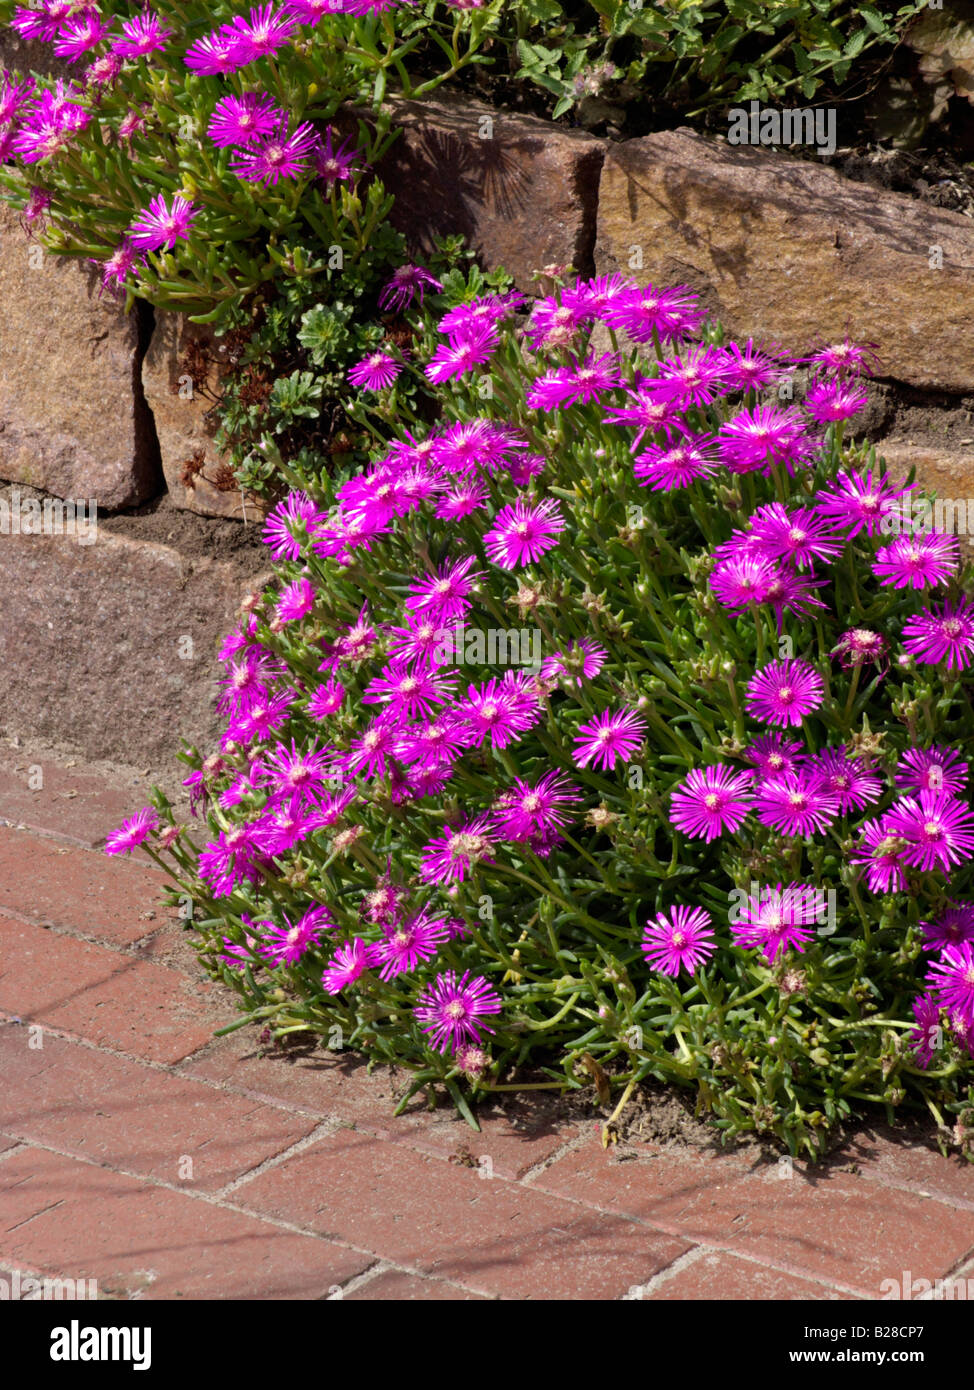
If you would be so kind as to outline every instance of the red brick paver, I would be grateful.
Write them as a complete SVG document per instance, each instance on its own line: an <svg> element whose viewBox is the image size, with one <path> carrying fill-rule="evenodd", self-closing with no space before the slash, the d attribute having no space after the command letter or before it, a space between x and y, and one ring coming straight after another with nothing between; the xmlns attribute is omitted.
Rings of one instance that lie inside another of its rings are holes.
<svg viewBox="0 0 974 1390"><path fill-rule="evenodd" d="M837 1160L818 1167L756 1158L750 1149L722 1153L638 1143L602 1150L595 1107L586 1121L553 1121L528 1097L482 1111L480 1134L418 1095L399 1119L391 1114L408 1077L321 1049L264 1055L253 1027L216 1039L212 1031L237 1017L231 994L204 980L187 940L157 898L162 876L146 859L114 860L95 849L109 829L145 802L145 786L122 788L42 759L43 789L27 787L29 756L0 755L0 1267L99 1281L101 1294L122 1298L280 1298L421 1301L498 1299L827 1300L877 1297L885 1279L930 1279L974 1271L974 1165L946 1159L900 1132L860 1129Z"/></svg>
<svg viewBox="0 0 974 1390"><path fill-rule="evenodd" d="M61 1029L109 1048L160 1062L175 1062L204 1045L215 1027L232 1020L231 1006L225 1001L213 1005L214 991L201 984L195 987L184 975L158 963L147 962L121 952L59 934L39 926L20 923L0 913L0 1010L30 1023Z"/></svg>

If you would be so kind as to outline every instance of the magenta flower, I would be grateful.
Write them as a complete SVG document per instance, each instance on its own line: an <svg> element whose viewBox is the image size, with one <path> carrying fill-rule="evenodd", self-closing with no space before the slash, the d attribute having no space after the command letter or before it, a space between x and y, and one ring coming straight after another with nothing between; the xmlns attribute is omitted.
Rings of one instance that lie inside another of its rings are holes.
<svg viewBox="0 0 974 1390"><path fill-rule="evenodd" d="M644 738L647 726L643 719L628 709L613 711L605 710L595 719L579 725L576 736L573 757L577 766L584 768L590 765L607 771L613 767L618 758L624 762L632 756Z"/></svg>
<svg viewBox="0 0 974 1390"><path fill-rule="evenodd" d="M909 1035L911 1045L917 1065L925 1069L929 1066L935 1052L942 1048L942 1029L940 1021L940 1006L931 994L916 997L912 1005L916 1026Z"/></svg>
<svg viewBox="0 0 974 1390"><path fill-rule="evenodd" d="M955 602L947 602L941 608L926 610L919 615L908 620L903 629L904 649L922 663L931 664L946 660L947 670L966 670L970 663L971 654L974 650L974 605L964 595Z"/></svg>
<svg viewBox="0 0 974 1390"><path fill-rule="evenodd" d="M378 306L381 310L401 313L417 295L422 305L425 287L429 287L440 293L443 288L442 284L423 268L413 264L406 264L396 268L390 280L383 286L378 298Z"/></svg>
<svg viewBox="0 0 974 1390"><path fill-rule="evenodd" d="M457 520L481 510L485 509L489 496L486 485L483 481L475 478L468 481L455 484L444 493L437 503L434 514L438 518L448 520Z"/></svg>
<svg viewBox="0 0 974 1390"><path fill-rule="evenodd" d="M300 620L312 610L315 600L315 591L309 580L302 577L286 585L282 590L276 606L276 615L280 622L287 622Z"/></svg>
<svg viewBox="0 0 974 1390"><path fill-rule="evenodd" d="M654 395L652 389L654 378L644 378L637 383L635 390L628 392L628 398L636 404L611 408L602 423L636 426L637 432L632 448L638 448L646 433L664 433L669 440L675 428L682 428L682 419L672 402Z"/></svg>
<svg viewBox="0 0 974 1390"><path fill-rule="evenodd" d="M279 126L286 115L266 93L252 93L239 96L230 96L223 98L216 104L207 127L207 133L215 145L220 148L246 146L271 135Z"/></svg>
<svg viewBox="0 0 974 1390"><path fill-rule="evenodd" d="M438 384L463 375L488 362L499 342L498 336L491 325L478 325L450 338L448 344L439 346L425 369L425 374L431 382Z"/></svg>
<svg viewBox="0 0 974 1390"><path fill-rule="evenodd" d="M671 491L687 487L702 477L711 477L715 470L716 459L712 451L712 438L700 436L687 438L674 444L649 446L634 458L634 473L643 485L649 485L655 490Z"/></svg>
<svg viewBox="0 0 974 1390"><path fill-rule="evenodd" d="M974 814L968 806L943 792L921 791L914 797L907 797L894 804L886 816L889 832L906 842L900 856L905 864L928 871L938 868L948 873L952 866L970 858L974 852Z"/></svg>
<svg viewBox="0 0 974 1390"><path fill-rule="evenodd" d="M743 756L755 769L756 776L762 780L774 779L797 769L806 756L805 747L798 741L785 741L779 734L768 734L757 739L744 750Z"/></svg>
<svg viewBox="0 0 974 1390"><path fill-rule="evenodd" d="M364 771L367 777L385 776L389 761L394 757L398 735L396 727L390 720L388 714L384 712L382 716L372 722L361 736L353 741L349 752L343 762L343 771L349 774Z"/></svg>
<svg viewBox="0 0 974 1390"><path fill-rule="evenodd" d="M724 349L725 357L724 374L727 388L736 391L762 391L779 382L784 372L782 365L768 350L755 345L751 338L742 347L733 341Z"/></svg>
<svg viewBox="0 0 974 1390"><path fill-rule="evenodd" d="M194 42L187 50L184 60L186 66L203 75L221 75L235 70L238 65L235 56L237 40L233 33L224 31L220 33L212 33Z"/></svg>
<svg viewBox="0 0 974 1390"><path fill-rule="evenodd" d="M932 962L927 977L939 1005L952 1013L956 1012L970 1026L974 1021L974 948L969 940L954 946L947 946L939 960Z"/></svg>
<svg viewBox="0 0 974 1390"><path fill-rule="evenodd" d="M814 887L793 882L785 889L780 882L773 888L765 888L749 896L736 921L731 922L731 932L739 946L749 949L760 949L771 965L786 948L802 952L813 935L814 923L825 920L826 897L824 891Z"/></svg>
<svg viewBox="0 0 974 1390"><path fill-rule="evenodd" d="M454 970L447 970L421 991L414 1012L430 1042L438 1051L445 1052L451 1045L455 1051L463 1042L481 1042L481 1030L491 1033L495 1030L484 1022L485 1017L500 1013L502 999L484 977L473 977L468 970L458 977Z"/></svg>
<svg viewBox="0 0 974 1390"><path fill-rule="evenodd" d="M819 380L809 388L804 401L804 409L816 420L823 423L842 421L852 417L868 403L868 394L857 384L842 379Z"/></svg>
<svg viewBox="0 0 974 1390"><path fill-rule="evenodd" d="M482 815L455 828L447 826L423 849L420 867L420 876L424 881L437 884L462 882L480 859L490 864L489 853L493 846L489 816Z"/></svg>
<svg viewBox="0 0 974 1390"><path fill-rule="evenodd" d="M321 515L312 500L304 492L292 491L284 500L275 506L266 519L261 538L264 544L268 545L276 559L297 560L301 552L302 545L306 543Z"/></svg>
<svg viewBox="0 0 974 1390"><path fill-rule="evenodd" d="M345 691L342 685L337 681L332 679L317 688L308 700L307 711L310 717L317 720L324 719L335 713L343 704L345 697Z"/></svg>
<svg viewBox="0 0 974 1390"><path fill-rule="evenodd" d="M493 527L485 533L483 539L488 556L493 563L509 571L534 561L557 544L557 535L566 528L558 503L550 498L535 503L528 499L522 498L502 509L495 518Z"/></svg>
<svg viewBox="0 0 974 1390"><path fill-rule="evenodd" d="M683 354L663 360L659 363L657 376L647 379L644 384L647 391L682 412L694 407L701 410L723 394L726 357L722 350L708 345L699 345L687 349Z"/></svg>
<svg viewBox="0 0 974 1390"><path fill-rule="evenodd" d="M843 542L829 522L807 509L788 509L778 502L759 507L751 519L750 537L757 553L773 560L791 564L802 570L812 568L816 562L830 563L842 552Z"/></svg>
<svg viewBox="0 0 974 1390"><path fill-rule="evenodd" d="M961 755L957 750L941 745L935 745L927 749L910 748L904 752L897 766L894 781L898 789L910 791L941 791L951 796L957 796L965 789L968 779L968 763L961 761Z"/></svg>
<svg viewBox="0 0 974 1390"><path fill-rule="evenodd" d="M608 326L627 333L633 341L643 343L653 342L654 334L661 342L672 341L691 335L698 329L704 317L703 312L697 307L698 297L688 286L680 285L661 289L649 284L642 288L631 285L612 297L604 307L601 317Z"/></svg>
<svg viewBox="0 0 974 1390"><path fill-rule="evenodd" d="M230 24L223 26L221 32L233 41L232 54L235 67L243 66L261 57L272 55L289 42L297 20L287 13L286 5L276 12L270 4L251 9L248 19L235 15Z"/></svg>
<svg viewBox="0 0 974 1390"><path fill-rule="evenodd" d="M824 749L820 754L810 759L808 765L823 779L826 789L838 798L839 812L845 814L852 809L859 810L879 800L883 789L882 780L871 772L860 758L846 756L846 746Z"/></svg>
<svg viewBox="0 0 974 1390"><path fill-rule="evenodd" d="M505 295L491 295L475 298L468 304L461 304L448 311L436 326L439 333L447 336L462 335L469 329L482 325L494 325L510 315L524 303L524 296L515 290Z"/></svg>
<svg viewBox="0 0 974 1390"><path fill-rule="evenodd" d="M908 587L918 590L946 583L956 573L959 562L959 543L955 536L933 532L923 535L907 535L898 537L889 545L878 550L871 567L883 585L891 585L897 589Z"/></svg>
<svg viewBox="0 0 974 1390"><path fill-rule="evenodd" d="M355 176L362 172L362 167L356 162L360 156L358 151L348 148L352 142L348 138L336 149L333 145L331 127L319 141L314 158L314 166L317 174L323 181L329 191L339 182L354 182Z"/></svg>
<svg viewBox="0 0 974 1390"><path fill-rule="evenodd" d="M178 239L187 239L196 214L192 203L179 195L173 195L171 206L167 205L164 195L159 195L150 202L148 209L141 211L129 230L129 236L133 245L144 250L171 249Z"/></svg>
<svg viewBox="0 0 974 1390"><path fill-rule="evenodd" d="M158 817L156 811L150 807L146 807L124 821L122 825L108 834L105 844L105 854L129 853L143 843L158 826Z"/></svg>
<svg viewBox="0 0 974 1390"><path fill-rule="evenodd" d="M837 475L833 491L824 491L815 496L814 511L845 531L850 539L864 529L867 535L872 536L880 532L883 518L899 511L899 500L907 495L914 485L897 489L885 474L876 476L875 481L871 469L860 475L840 471Z"/></svg>
<svg viewBox="0 0 974 1390"><path fill-rule="evenodd" d="M465 698L457 703L456 713L462 717L469 732L469 742L479 748L489 735L492 747L503 750L540 720L541 712L536 699L532 700L514 678L514 673L508 672L501 680L494 678L478 686L470 686Z"/></svg>
<svg viewBox="0 0 974 1390"><path fill-rule="evenodd" d="M785 835L802 838L826 831L839 813L839 796L831 791L825 777L809 769L809 764L795 772L784 773L778 778L762 783L756 792L754 810L760 823Z"/></svg>
<svg viewBox="0 0 974 1390"><path fill-rule="evenodd" d="M74 61L103 40L110 29L110 22L102 19L96 11L89 10L61 23L59 27L59 36L53 45L56 56Z"/></svg>
<svg viewBox="0 0 974 1390"><path fill-rule="evenodd" d="M462 618L469 607L469 597L477 581L481 576L480 572L471 572L476 560L472 557L465 557L453 563L446 561L433 573L411 582L409 588L410 595L405 602L406 609L429 617L437 622L438 626L446 626Z"/></svg>
<svg viewBox="0 0 974 1390"><path fill-rule="evenodd" d="M378 948L359 938L354 939L340 946L336 951L332 961L322 974L321 980L325 993L332 995L337 994L360 978L364 971L378 964L379 959Z"/></svg>
<svg viewBox="0 0 974 1390"><path fill-rule="evenodd" d="M809 663L795 659L769 662L755 674L748 683L746 705L752 717L766 723L789 726L800 726L804 717L811 713L821 705L824 697L824 685L821 677Z"/></svg>
<svg viewBox="0 0 974 1390"><path fill-rule="evenodd" d="M19 74L14 74L0 69L0 125L4 125L14 120L23 104L28 100L36 84L33 78L21 78Z"/></svg>
<svg viewBox="0 0 974 1390"><path fill-rule="evenodd" d="M735 556L720 561L711 572L708 583L719 603L730 612L738 612L752 604L766 602L775 581L783 577L779 568L766 558L753 553L740 553Z"/></svg>
<svg viewBox="0 0 974 1390"><path fill-rule="evenodd" d="M396 380L402 369L394 357L382 351L376 351L352 367L348 373L348 380L352 385L375 391L388 387Z"/></svg>
<svg viewBox="0 0 974 1390"><path fill-rule="evenodd" d="M279 123L276 129L266 136L241 149L231 160L230 169L240 178L246 181L275 186L281 178L297 178L307 171L309 157L316 148L318 137L309 122L302 122L291 132L289 117Z"/></svg>
<svg viewBox="0 0 974 1390"><path fill-rule="evenodd" d="M144 255L139 252L127 241L120 244L108 259L101 264L102 278L102 290L110 288L120 288L124 286L130 273L134 267L144 262Z"/></svg>
<svg viewBox="0 0 974 1390"><path fill-rule="evenodd" d="M867 885L872 893L885 893L904 890L906 884L902 855L907 841L890 830L888 814L864 823L860 828L862 837L851 858L851 863L864 866Z"/></svg>
<svg viewBox="0 0 974 1390"><path fill-rule="evenodd" d="M684 968L691 974L714 953L715 945L710 915L705 909L676 906L668 914L660 913L648 922L641 943L641 948L651 968L674 978Z"/></svg>
<svg viewBox="0 0 974 1390"><path fill-rule="evenodd" d="M136 18L122 21L123 38L116 39L112 46L113 51L123 58L132 58L139 57L164 48L167 40L174 31L165 25L155 13L147 10Z"/></svg>
<svg viewBox="0 0 974 1390"><path fill-rule="evenodd" d="M205 846L198 857L198 872L201 878L206 881L215 897L229 896L240 884L247 882L255 882L262 876L258 863L259 849L255 828L247 823L240 823L225 831L220 831L217 840Z"/></svg>
<svg viewBox="0 0 974 1390"><path fill-rule="evenodd" d="M331 755L325 750L317 748L316 742L306 749L299 749L293 738L289 746L281 742L262 758L262 781L270 787L273 801L285 798L304 797L322 785L334 773L329 760Z"/></svg>
<svg viewBox="0 0 974 1390"><path fill-rule="evenodd" d="M372 679L361 696L363 704L387 703L390 714L398 719L428 718L432 716L435 706L443 704L453 695L454 678L434 671L415 668L402 661L394 661L384 666L380 675Z"/></svg>
<svg viewBox="0 0 974 1390"><path fill-rule="evenodd" d="M527 407L549 412L557 408L579 404L586 405L599 399L600 394L622 384L618 372L618 360L614 354L608 353L598 358L590 357L580 364L576 361L573 365L553 369L532 383L526 397Z"/></svg>
<svg viewBox="0 0 974 1390"><path fill-rule="evenodd" d="M316 905L308 909L293 926L286 916L282 928L270 922L266 923L265 942L262 952L273 967L295 964L311 949L319 944L323 931L335 929L335 925L324 906Z"/></svg>
<svg viewBox="0 0 974 1390"><path fill-rule="evenodd" d="M721 426L718 437L721 457L726 466L736 473L759 471L766 473L775 465L783 463L791 474L795 466L806 463L813 447L804 432L802 418L794 407L781 408L774 405L764 404L738 412Z"/></svg>
<svg viewBox="0 0 974 1390"><path fill-rule="evenodd" d="M425 912L421 912L401 922L389 922L384 928L384 938L376 945L376 958L381 963L380 978L388 980L401 973L415 971L421 963L435 957L439 944L448 939L448 932L444 919L431 917Z"/></svg>
<svg viewBox="0 0 974 1390"><path fill-rule="evenodd" d="M581 800L579 790L556 770L543 775L533 786L526 779L516 778L512 787L500 795L492 810L495 829L500 838L513 841L522 841L543 833L554 833L571 820L571 814L567 808Z"/></svg>
<svg viewBox="0 0 974 1390"><path fill-rule="evenodd" d="M974 942L974 905L967 903L958 903L950 906L933 922L920 922L924 935L924 949L942 951L950 946L957 946L966 942Z"/></svg>
<svg viewBox="0 0 974 1390"><path fill-rule="evenodd" d="M744 821L752 804L751 776L749 772L735 772L723 765L716 765L692 770L685 781L672 792L669 822L691 838L705 838L708 842L720 836L725 830L736 831Z"/></svg>
<svg viewBox="0 0 974 1390"><path fill-rule="evenodd" d="M858 628L845 631L830 655L838 658L842 667L846 670L869 663L877 666L884 675L888 669L888 641L880 634L865 628Z"/></svg>
<svg viewBox="0 0 974 1390"><path fill-rule="evenodd" d="M855 344L847 337L841 342L827 345L806 358L796 359L796 362L810 365L813 369L818 368L829 374L842 375L872 375L879 365L876 344Z"/></svg>

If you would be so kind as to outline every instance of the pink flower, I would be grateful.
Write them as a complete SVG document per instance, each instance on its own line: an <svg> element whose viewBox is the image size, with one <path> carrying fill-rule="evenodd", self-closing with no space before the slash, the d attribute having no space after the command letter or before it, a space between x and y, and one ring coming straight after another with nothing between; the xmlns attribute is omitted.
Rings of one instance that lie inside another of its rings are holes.
<svg viewBox="0 0 974 1390"><path fill-rule="evenodd" d="M540 556L557 544L557 535L566 528L558 503L550 498L534 503L528 499L522 498L502 509L495 518L493 526L483 537L488 556L492 562L502 568L510 570L538 560Z"/></svg>
<svg viewBox="0 0 974 1390"><path fill-rule="evenodd" d="M208 123L207 132L216 147L223 148L249 145L272 134L278 127L286 115L266 93L251 92L240 96L229 96L221 99L216 105Z"/></svg>
<svg viewBox="0 0 974 1390"><path fill-rule="evenodd" d="M123 38L116 40L112 46L115 53L124 58L134 58L165 48L167 38L171 37L173 30L165 25L153 11L147 11L133 19L122 22Z"/></svg>
<svg viewBox="0 0 974 1390"><path fill-rule="evenodd" d="M826 899L824 891L814 887L793 882L786 888L780 883L773 888L769 887L749 896L736 921L731 922L731 932L740 947L761 950L770 964L774 964L778 954L790 948L802 952L812 936L814 923L825 920Z"/></svg>
<svg viewBox="0 0 974 1390"><path fill-rule="evenodd" d="M446 827L423 849L420 867L420 878L427 882L439 884L463 881L474 865L482 859L490 864L489 853L493 846L489 817L482 815L455 828Z"/></svg>
<svg viewBox="0 0 974 1390"><path fill-rule="evenodd" d="M448 938L447 927L442 918L433 918L423 911L399 923L392 921L384 926L384 937L376 946L377 960L381 963L380 978L388 980L401 973L414 971L421 963L434 957L440 944Z"/></svg>
<svg viewBox="0 0 974 1390"><path fill-rule="evenodd" d="M357 980L365 970L377 965L379 960L378 948L358 938L354 938L349 942L341 945L336 951L331 963L322 974L321 980L325 993L333 995L339 993Z"/></svg>
<svg viewBox="0 0 974 1390"><path fill-rule="evenodd" d="M912 791L941 791L952 796L958 796L964 789L968 780L968 763L961 761L961 755L957 750L941 745L936 745L926 749L910 748L904 752L897 767L894 780L897 788Z"/></svg>
<svg viewBox="0 0 974 1390"><path fill-rule="evenodd" d="M865 529L867 535L872 536L880 531L883 518L898 511L899 500L910 492L915 485L896 489L886 475L874 477L871 469L859 475L842 471L837 474L833 491L822 491L815 499L814 510L835 525L844 529L850 538Z"/></svg>
<svg viewBox="0 0 974 1390"><path fill-rule="evenodd" d="M953 602L948 602L938 609L925 610L919 615L908 620L903 629L904 649L922 663L931 664L946 660L947 670L966 670L970 663L971 654L974 650L974 605L964 595Z"/></svg>
<svg viewBox="0 0 974 1390"><path fill-rule="evenodd" d="M957 537L935 532L924 535L906 535L898 537L889 545L878 550L872 565L873 571L884 585L891 585L898 589L909 587L917 590L946 583L956 573L959 562L959 543Z"/></svg>
<svg viewBox="0 0 974 1390"><path fill-rule="evenodd" d="M824 696L824 685L821 677L809 663L796 659L770 662L755 674L748 684L746 706L752 717L766 723L790 726L800 726L804 717L820 706Z"/></svg>
<svg viewBox="0 0 974 1390"><path fill-rule="evenodd" d="M307 172L309 158L316 147L318 138L310 123L302 122L292 132L289 127L290 117L286 117L271 133L241 149L231 160L230 165L232 171L243 180L273 186L282 178L296 178Z"/></svg>
<svg viewBox="0 0 974 1390"><path fill-rule="evenodd" d="M347 374L350 384L375 391L388 387L396 380L402 369L396 359L387 353L376 351L352 367Z"/></svg>
<svg viewBox="0 0 974 1390"><path fill-rule="evenodd" d="M380 292L378 299L378 308L385 311L392 310L400 314L417 295L422 305L425 287L429 287L440 293L443 288L442 284L423 268L412 263L396 267L391 279Z"/></svg>
<svg viewBox="0 0 974 1390"><path fill-rule="evenodd" d="M734 771L724 765L716 765L692 770L685 781L672 792L669 822L691 838L705 838L708 842L720 836L725 830L736 831L744 821L752 804L751 773Z"/></svg>
<svg viewBox="0 0 974 1390"><path fill-rule="evenodd" d="M786 773L761 785L755 796L755 813L760 823L788 836L804 838L825 831L839 813L839 797L831 791L825 778L806 768L811 765L807 765L798 771Z"/></svg>
<svg viewBox="0 0 974 1390"><path fill-rule="evenodd" d="M109 833L105 843L105 854L129 853L143 843L158 826L158 817L156 811L150 807L146 807L123 822L121 826Z"/></svg>
<svg viewBox="0 0 974 1390"><path fill-rule="evenodd" d="M555 833L572 818L567 808L581 800L578 789L557 771L551 771L542 776L534 785L521 778L516 778L512 787L500 795L492 810L496 832L500 838L515 841L522 841L543 833Z"/></svg>
<svg viewBox="0 0 974 1390"><path fill-rule="evenodd" d="M282 622L297 621L304 617L312 610L315 600L315 591L309 580L302 577L285 586L281 592L275 609L278 619Z"/></svg>
<svg viewBox="0 0 974 1390"><path fill-rule="evenodd" d="M174 195L170 208L163 195L159 195L150 202L149 208L141 211L129 230L130 243L139 248L150 251L162 248L171 249L178 239L187 239L196 214L192 203L179 195Z"/></svg>
<svg viewBox="0 0 974 1390"><path fill-rule="evenodd" d="M924 1069L929 1066L935 1052L942 1047L943 1032L940 1022L940 1006L930 993L916 998L912 1006L917 1025L909 1035L912 1048L917 1064Z"/></svg>
<svg viewBox="0 0 974 1390"><path fill-rule="evenodd" d="M641 948L653 970L675 977L684 968L691 974L714 953L715 947L710 915L705 909L676 906L667 914L661 913L647 924L641 943Z"/></svg>
<svg viewBox="0 0 974 1390"><path fill-rule="evenodd" d="M414 1012L433 1046L443 1053L451 1046L455 1049L465 1042L481 1042L481 1030L492 1033L493 1029L483 1021L485 1017L499 1013L502 999L484 977L473 977L468 970L458 977L455 970L447 970L421 991Z"/></svg>
<svg viewBox="0 0 974 1390"><path fill-rule="evenodd" d="M885 817L889 832L905 841L901 856L904 863L927 872L937 868L948 873L952 866L970 858L974 852L974 812L964 803L941 791L922 791L915 797L907 797L894 804Z"/></svg>
<svg viewBox="0 0 974 1390"><path fill-rule="evenodd" d="M646 732L646 722L628 709L614 711L603 711L596 719L579 725L573 755L576 765L583 768L591 765L607 770L613 767L618 758L625 762L639 746Z"/></svg>
<svg viewBox="0 0 974 1390"><path fill-rule="evenodd" d="M439 346L424 370L429 380L436 384L464 375L489 361L500 340L491 325L480 325L465 330L462 334L451 336L448 344Z"/></svg>
<svg viewBox="0 0 974 1390"><path fill-rule="evenodd" d="M262 952L273 967L296 964L312 947L319 945L323 931L336 928L325 907L316 905L308 909L293 926L286 916L282 928L270 922L266 923L265 944Z"/></svg>
<svg viewBox="0 0 974 1390"><path fill-rule="evenodd" d="M956 1013L971 1026L974 1022L974 948L969 940L954 946L946 946L940 959L932 963L927 978L931 985L931 990L941 1007Z"/></svg>

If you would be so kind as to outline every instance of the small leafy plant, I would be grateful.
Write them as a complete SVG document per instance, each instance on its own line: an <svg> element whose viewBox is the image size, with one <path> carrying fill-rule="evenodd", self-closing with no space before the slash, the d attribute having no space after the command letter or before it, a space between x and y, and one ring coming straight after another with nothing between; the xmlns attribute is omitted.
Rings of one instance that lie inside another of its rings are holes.
<svg viewBox="0 0 974 1390"><path fill-rule="evenodd" d="M708 325L688 288L638 287L616 276L557 284L526 315L518 294L485 294L449 306L421 371L439 403L435 415L373 416L377 456L363 472L311 488L302 476L265 523L277 579L251 600L223 647L219 700L227 731L214 752L187 751L195 825L178 824L162 794L108 838L110 854L143 844L171 873L203 964L239 992L243 1014L279 1039L303 1035L413 1070L413 1088L443 1088L473 1125L477 1096L519 1087L618 1092L618 1110L644 1077L690 1087L727 1137L756 1131L813 1153L860 1103L928 1106L945 1136L969 1146L974 1108L974 816L968 798L974 610L971 567L920 491L887 475L872 450L845 440L846 423L864 406L874 350L847 341L823 346L797 363ZM390 348L362 363L363 403L419 364ZM794 400L797 365L808 373L804 399ZM410 314L425 342L417 285ZM262 447L286 476L270 438Z"/></svg>
<svg viewBox="0 0 974 1390"><path fill-rule="evenodd" d="M874 48L896 45L910 21L926 7L922 4L886 5L846 4L833 0L783 0L769 5L761 0L724 0L720 3L702 3L698 0L592 0L581 14L555 0L530 0L517 6L519 77L540 86L555 97L554 116L575 110L582 118L596 102L595 116L611 116L613 106L640 98L661 106L690 106L692 115L749 99L778 103L789 97L812 99L827 83L840 88L865 53Z"/></svg>

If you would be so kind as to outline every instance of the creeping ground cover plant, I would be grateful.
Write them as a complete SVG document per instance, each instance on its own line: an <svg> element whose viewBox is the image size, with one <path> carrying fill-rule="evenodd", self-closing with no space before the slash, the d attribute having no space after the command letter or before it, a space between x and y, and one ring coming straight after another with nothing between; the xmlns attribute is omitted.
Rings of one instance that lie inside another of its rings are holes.
<svg viewBox="0 0 974 1390"><path fill-rule="evenodd" d="M974 1115L974 815L970 803L972 575L957 537L938 529L930 501L844 434L866 399L875 350L849 341L822 345L797 362L755 341L728 342L686 288L639 287L616 275L585 281L551 280L529 310L518 294L487 294L449 307L426 354L363 364L362 403L386 401L399 373L419 373L438 393L435 420L375 414L376 455L364 472L289 493L265 523L276 577L250 600L220 654L221 746L187 753L194 820L181 825L162 795L108 838L110 854L142 845L169 870L203 963L239 991L244 1016L280 1039L303 1034L413 1071L412 1090L445 1091L473 1124L477 1098L500 1090L592 1087L621 1106L644 1077L689 1087L726 1136L758 1131L813 1153L860 1103L928 1107L945 1138L966 1149Z"/></svg>

